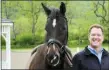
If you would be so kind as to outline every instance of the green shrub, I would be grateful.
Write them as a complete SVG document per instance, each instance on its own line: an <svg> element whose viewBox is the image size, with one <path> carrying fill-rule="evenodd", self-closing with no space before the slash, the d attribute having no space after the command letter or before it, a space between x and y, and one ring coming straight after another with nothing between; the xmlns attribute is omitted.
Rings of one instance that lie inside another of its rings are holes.
<svg viewBox="0 0 109 70"><path fill-rule="evenodd" d="M25 47L25 49L29 48L33 48L37 45L11 45L11 48L14 49L24 49Z"/></svg>
<svg viewBox="0 0 109 70"><path fill-rule="evenodd" d="M82 40L82 44L89 44L89 41L87 40Z"/></svg>
<svg viewBox="0 0 109 70"><path fill-rule="evenodd" d="M35 43L35 38L32 37L32 34L27 33L29 34L26 33L24 34L18 35L16 38L16 43L20 45L31 45Z"/></svg>
<svg viewBox="0 0 109 70"><path fill-rule="evenodd" d="M1 45L5 45L6 43L3 37L1 35Z"/></svg>
<svg viewBox="0 0 109 70"><path fill-rule="evenodd" d="M80 40L80 42L77 40L70 40L72 41L68 41L68 45L69 47L73 47L83 45L88 45L89 43L89 41L87 40Z"/></svg>
<svg viewBox="0 0 109 70"><path fill-rule="evenodd" d="M12 45L16 45L16 47L18 47L22 46L23 48L23 46L36 45L42 44L44 40L42 36L40 34L36 34L34 38L33 35L28 33L23 33L25 34L21 34L16 37L16 41L13 40L12 43Z"/></svg>
<svg viewBox="0 0 109 70"><path fill-rule="evenodd" d="M78 45L78 40L71 40L73 41L69 41L68 44L69 47L73 47L77 45Z"/></svg>

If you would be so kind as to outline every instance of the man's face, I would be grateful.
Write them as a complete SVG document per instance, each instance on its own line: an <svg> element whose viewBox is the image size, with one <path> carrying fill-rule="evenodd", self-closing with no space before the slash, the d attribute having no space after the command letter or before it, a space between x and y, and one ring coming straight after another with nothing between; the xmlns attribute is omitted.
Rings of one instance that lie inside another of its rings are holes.
<svg viewBox="0 0 109 70"><path fill-rule="evenodd" d="M92 28L89 34L89 38L90 44L92 47L96 48L101 46L104 39L104 37L101 29L99 28Z"/></svg>

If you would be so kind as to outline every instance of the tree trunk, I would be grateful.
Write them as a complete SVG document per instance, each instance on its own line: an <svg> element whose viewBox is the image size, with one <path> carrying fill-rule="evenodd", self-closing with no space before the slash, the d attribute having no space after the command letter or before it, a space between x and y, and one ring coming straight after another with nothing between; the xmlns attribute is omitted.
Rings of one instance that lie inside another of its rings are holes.
<svg viewBox="0 0 109 70"><path fill-rule="evenodd" d="M9 18L7 9L6 2L5 0L4 2L5 8L4 6L5 10L5 15L8 20Z"/></svg>
<svg viewBox="0 0 109 70"><path fill-rule="evenodd" d="M34 13L33 2L31 0L30 4L31 2L31 7L32 19L32 34L34 38L35 35L35 22Z"/></svg>

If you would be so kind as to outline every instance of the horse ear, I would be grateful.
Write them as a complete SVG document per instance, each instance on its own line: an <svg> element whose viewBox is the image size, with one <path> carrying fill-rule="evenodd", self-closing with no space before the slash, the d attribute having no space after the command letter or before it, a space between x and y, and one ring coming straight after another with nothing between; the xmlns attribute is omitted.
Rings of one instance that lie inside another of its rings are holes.
<svg viewBox="0 0 109 70"><path fill-rule="evenodd" d="M41 3L44 10L47 15L48 16L51 12L52 11L48 8L42 3Z"/></svg>
<svg viewBox="0 0 109 70"><path fill-rule="evenodd" d="M60 7L60 11L65 17L66 8L65 4L62 2L61 3Z"/></svg>

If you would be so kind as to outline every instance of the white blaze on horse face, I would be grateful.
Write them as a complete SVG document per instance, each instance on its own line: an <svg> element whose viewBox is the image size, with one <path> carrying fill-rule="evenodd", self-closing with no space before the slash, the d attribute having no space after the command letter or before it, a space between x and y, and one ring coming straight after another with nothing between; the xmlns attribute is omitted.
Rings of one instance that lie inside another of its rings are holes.
<svg viewBox="0 0 109 70"><path fill-rule="evenodd" d="M56 19L53 19L53 24L52 24L54 28L56 25Z"/></svg>
<svg viewBox="0 0 109 70"><path fill-rule="evenodd" d="M53 43L53 50L55 50L55 45Z"/></svg>
<svg viewBox="0 0 109 70"><path fill-rule="evenodd" d="M48 48L48 50L47 54L49 54L50 50L50 48ZM48 46L47 45L47 47L48 47Z"/></svg>

